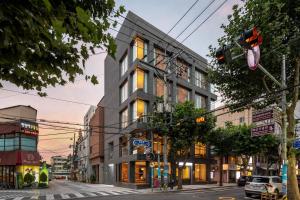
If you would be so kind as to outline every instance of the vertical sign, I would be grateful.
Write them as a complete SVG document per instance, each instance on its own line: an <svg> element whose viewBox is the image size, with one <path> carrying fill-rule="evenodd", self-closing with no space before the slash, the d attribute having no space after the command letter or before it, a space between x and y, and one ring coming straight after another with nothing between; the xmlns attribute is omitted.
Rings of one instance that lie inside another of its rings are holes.
<svg viewBox="0 0 300 200"><path fill-rule="evenodd" d="M283 195L286 195L287 193L287 167L288 167L286 163L284 163L282 169L282 191Z"/></svg>

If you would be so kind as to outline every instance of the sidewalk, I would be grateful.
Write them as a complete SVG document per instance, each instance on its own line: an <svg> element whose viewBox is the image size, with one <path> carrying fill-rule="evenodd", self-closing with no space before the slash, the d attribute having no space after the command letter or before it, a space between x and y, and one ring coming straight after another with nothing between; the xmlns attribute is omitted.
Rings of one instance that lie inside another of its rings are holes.
<svg viewBox="0 0 300 200"><path fill-rule="evenodd" d="M223 186L219 186L218 184L212 184L194 185L183 185L183 189L179 190L178 190L176 185L173 189L172 191L169 187L167 190L169 192L184 191L201 190L206 190L218 188L224 188L233 187L237 187L237 184L235 183L223 183ZM159 189L161 188L153 188L153 192L162 192L164 191ZM148 192L152 192L152 189L150 188L146 188L148 189L140 189L143 191Z"/></svg>

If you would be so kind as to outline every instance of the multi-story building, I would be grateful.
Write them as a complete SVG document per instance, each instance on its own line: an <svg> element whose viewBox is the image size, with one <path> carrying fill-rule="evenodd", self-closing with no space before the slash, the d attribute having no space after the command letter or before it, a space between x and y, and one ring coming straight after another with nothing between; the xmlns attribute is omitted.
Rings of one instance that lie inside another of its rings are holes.
<svg viewBox="0 0 300 200"><path fill-rule="evenodd" d="M38 124L36 122L37 110L29 106L17 105L19 106L14 106L0 109L0 187L10 188L14 188L18 186L19 179L16 178L21 175L24 179L25 174L29 173L35 177L35 182L38 182L39 178L39 168L41 157L37 150L39 129L38 128Z"/></svg>
<svg viewBox="0 0 300 200"><path fill-rule="evenodd" d="M52 177L55 178L69 178L70 176L70 159L66 157L58 156L52 156L50 160L51 165Z"/></svg>
<svg viewBox="0 0 300 200"><path fill-rule="evenodd" d="M103 171L104 157L104 126L103 128L104 122L104 108L99 106L98 106L94 114L90 120L89 124L91 129L89 140L90 138L89 145L89 158L92 170L91 174L94 178L93 182L98 183L104 183Z"/></svg>
<svg viewBox="0 0 300 200"><path fill-rule="evenodd" d="M146 186L150 184L150 172L149 161L146 160L143 147L135 147L132 143L132 138L137 138L146 140L150 140L151 136L150 132L146 130L146 118L142 121L137 121L138 116L139 117L153 111L153 104L158 97L164 95L164 83L159 77L159 73L166 69L166 62L160 60L164 59L165 51L168 56L174 55L179 51L171 45L167 45L164 41L171 43L181 49L185 52L176 57L170 65L170 69L178 69L180 73L174 73L168 77L169 102L180 103L188 100L194 101L196 107L210 109L211 102L216 100L216 95L211 92L210 84L206 83L207 69L207 61L202 57L164 33L155 27L133 13L129 11L125 20L116 37L117 49L115 58L107 56L105 60L105 95L98 105L104 107L104 121L105 131L104 142L104 182L108 184L122 184L137 187L141 185ZM209 150L202 144L196 144L188 161L183 173L184 182L189 184L210 182L210 166L214 161L210 156ZM156 155L162 152L163 141L161 133L153 133L153 151ZM157 159L154 161L155 169L154 176L157 176L158 164ZM120 129L119 134L111 134L117 132L116 128ZM161 166L163 169L163 162Z"/></svg>

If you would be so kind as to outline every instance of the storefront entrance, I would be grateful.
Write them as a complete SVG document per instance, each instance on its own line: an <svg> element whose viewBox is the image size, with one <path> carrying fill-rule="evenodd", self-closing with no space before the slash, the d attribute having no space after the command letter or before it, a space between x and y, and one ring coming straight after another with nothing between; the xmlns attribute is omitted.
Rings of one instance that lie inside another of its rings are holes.
<svg viewBox="0 0 300 200"><path fill-rule="evenodd" d="M0 189L6 189L15 188L15 166L0 166Z"/></svg>

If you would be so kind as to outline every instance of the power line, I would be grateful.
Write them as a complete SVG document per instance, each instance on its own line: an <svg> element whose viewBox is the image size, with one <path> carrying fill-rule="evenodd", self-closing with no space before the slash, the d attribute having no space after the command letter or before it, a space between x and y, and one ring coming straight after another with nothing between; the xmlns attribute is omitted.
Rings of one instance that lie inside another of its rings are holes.
<svg viewBox="0 0 300 200"><path fill-rule="evenodd" d="M211 4L215 2L215 0L213 0L205 7L206 8L202 10L198 16L194 18L195 19L191 21L193 22L190 22L188 26L187 26L177 35L175 39L179 38L195 21L209 8Z"/></svg>

